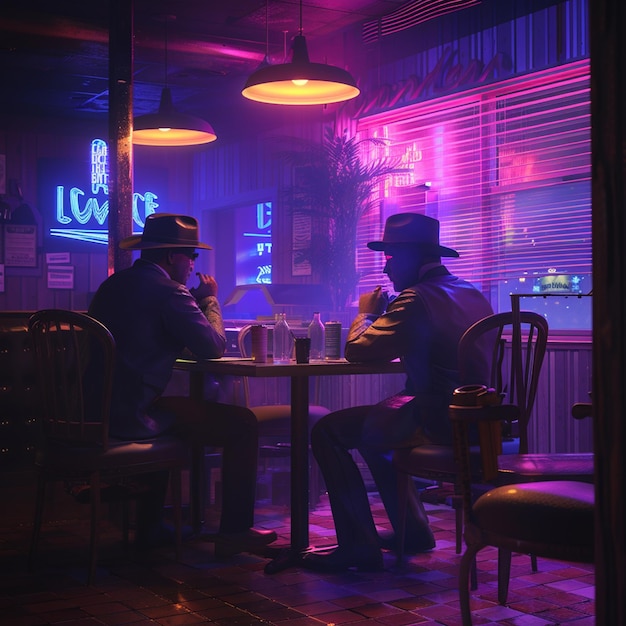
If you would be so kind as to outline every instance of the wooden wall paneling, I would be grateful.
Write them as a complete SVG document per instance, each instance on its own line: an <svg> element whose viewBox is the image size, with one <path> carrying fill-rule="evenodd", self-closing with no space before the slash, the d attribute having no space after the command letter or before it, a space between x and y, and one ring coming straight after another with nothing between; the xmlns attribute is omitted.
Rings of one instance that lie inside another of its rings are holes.
<svg viewBox="0 0 626 626"><path fill-rule="evenodd" d="M91 298L100 285L107 277L107 258L104 249L100 252L89 255L88 273L89 277L86 297L88 306L88 304Z"/></svg>
<svg viewBox="0 0 626 626"><path fill-rule="evenodd" d="M590 343L585 350L577 350L571 356L568 387L577 393L572 394L576 402L589 402L592 383L592 373L593 369L592 356L592 347ZM593 452L593 422L589 419L580 421L571 419L565 423L566 426L564 448L574 452Z"/></svg>
<svg viewBox="0 0 626 626"><path fill-rule="evenodd" d="M332 410L336 410L353 406L374 404L404 388L405 377L403 374L385 375L362 375L339 377L322 377L320 383L320 403Z"/></svg>
<svg viewBox="0 0 626 626"><path fill-rule="evenodd" d="M590 343L561 345L550 342L543 366L537 395L529 426L529 442L530 452L589 452L593 450L592 427L590 423L576 422L571 416L571 406L576 402L585 402L589 400L588 392L591 384L591 347Z"/></svg>

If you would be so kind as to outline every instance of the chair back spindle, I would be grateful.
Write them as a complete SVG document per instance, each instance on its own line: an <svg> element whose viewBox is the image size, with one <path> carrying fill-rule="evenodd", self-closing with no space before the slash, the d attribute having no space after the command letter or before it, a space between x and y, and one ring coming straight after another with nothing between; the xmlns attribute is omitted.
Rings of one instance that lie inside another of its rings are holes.
<svg viewBox="0 0 626 626"><path fill-rule="evenodd" d="M477 347L487 341L491 342L491 355L489 383L505 402L517 405L519 409L519 416L517 420L519 440L519 452L523 454L528 453L528 426L536 397L540 374L547 347L548 324L544 317L534 312L520 311L517 323L510 311L489 316L477 322L466 331L459 343L459 361L460 379L469 384L484 382L471 379ZM504 331L510 332L511 340L510 345Z"/></svg>

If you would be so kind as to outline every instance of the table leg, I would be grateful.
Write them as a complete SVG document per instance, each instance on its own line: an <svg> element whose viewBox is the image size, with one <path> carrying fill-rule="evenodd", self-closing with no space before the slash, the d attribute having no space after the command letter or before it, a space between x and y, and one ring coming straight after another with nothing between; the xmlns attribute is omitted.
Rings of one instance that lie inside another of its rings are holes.
<svg viewBox="0 0 626 626"><path fill-rule="evenodd" d="M265 572L271 574L299 564L301 560L303 553L309 546L308 509L309 497L309 441L308 426L309 404L309 377L294 377L291 380L291 547L282 551L271 561L265 567Z"/></svg>
<svg viewBox="0 0 626 626"><path fill-rule="evenodd" d="M309 442L308 425L309 403L309 379L305 377L292 377L291 382L292 414L291 429L291 540L292 548L300 551L306 549L309 543L308 515L309 491Z"/></svg>
<svg viewBox="0 0 626 626"><path fill-rule="evenodd" d="M193 445L190 473L190 498L191 522L193 531L197 534L201 532L204 521L204 510L205 506L204 497L205 492L204 467L204 446L197 446ZM199 402L203 401L204 395L204 373L201 371L191 371L189 377L189 397Z"/></svg>

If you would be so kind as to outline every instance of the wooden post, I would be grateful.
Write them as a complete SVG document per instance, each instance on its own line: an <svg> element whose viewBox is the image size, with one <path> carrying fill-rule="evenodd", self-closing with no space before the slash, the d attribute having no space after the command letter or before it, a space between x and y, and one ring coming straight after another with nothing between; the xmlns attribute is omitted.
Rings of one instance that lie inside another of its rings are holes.
<svg viewBox="0 0 626 626"><path fill-rule="evenodd" d="M626 10L623 0L589 0L590 28L592 150L593 310L593 386L594 442L596 469L596 624L626 624L626 387L625 383L626 361L626 200L625 190L626 171L626 41L624 37Z"/></svg>
<svg viewBox="0 0 626 626"><path fill-rule="evenodd" d="M109 46L109 165L108 268L109 275L130 265L132 261L132 252L119 249L119 240L132 234L133 166L132 131L133 108L132 87L133 55L133 0L110 0Z"/></svg>

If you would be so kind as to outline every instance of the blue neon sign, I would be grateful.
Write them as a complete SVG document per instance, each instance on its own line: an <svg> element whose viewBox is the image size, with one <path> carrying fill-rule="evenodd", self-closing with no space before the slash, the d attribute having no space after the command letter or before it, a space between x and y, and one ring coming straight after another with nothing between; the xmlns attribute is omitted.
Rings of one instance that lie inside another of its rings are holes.
<svg viewBox="0 0 626 626"><path fill-rule="evenodd" d="M108 244L108 235L107 220L109 212L108 189L109 178L108 147L103 139L95 139L91 142L90 169L91 195L87 195L83 189L77 186L56 185L55 212L54 224L49 230L49 236L102 244ZM151 191L133 193L132 206L133 223L139 230L133 228L134 232L141 232L149 215L155 213L159 206L157 194Z"/></svg>
<svg viewBox="0 0 626 626"><path fill-rule="evenodd" d="M238 235L236 242L236 285L251 284L272 284L272 243L271 239L272 215L272 201L258 203L254 206L238 207L236 214L236 226Z"/></svg>

